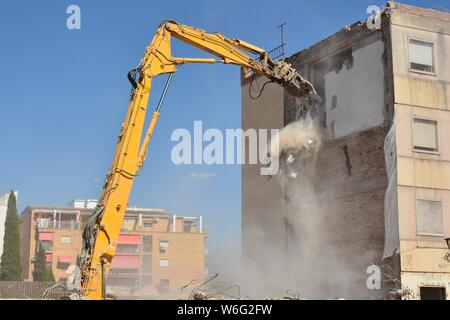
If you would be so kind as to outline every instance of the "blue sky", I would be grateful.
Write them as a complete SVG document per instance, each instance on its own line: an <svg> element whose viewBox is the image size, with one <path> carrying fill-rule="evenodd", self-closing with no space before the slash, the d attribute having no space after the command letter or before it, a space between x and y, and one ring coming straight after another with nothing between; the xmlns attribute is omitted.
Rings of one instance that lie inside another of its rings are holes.
<svg viewBox="0 0 450 320"><path fill-rule="evenodd" d="M161 20L171 19L213 32L220 32L232 38L236 37L269 50L279 44L279 34L275 27L284 22L288 23L285 35L288 53L292 54L336 32L343 26L366 18L366 7L375 1L360 0L332 1L237 1L160 1L52 0L40 1L4 1L0 2L0 137L0 192L19 189L20 211L30 204L63 205L75 198L98 198L103 180L112 159L118 134L128 103L130 87L125 73L137 64ZM142 207L157 207L183 215L203 215L210 234L209 245L213 250L225 242L240 238L241 201L240 166L174 166L170 159L170 152L174 144L169 138L175 128L192 129L194 120L202 120L204 128L239 128L241 124L241 100L239 69L235 66L213 65L185 65L175 75L150 147L149 156L143 172L137 179L129 203ZM71 3L81 7L82 30L67 30L66 25L66 9ZM426 7L438 6L450 8L450 0L409 0L408 3ZM173 52L179 56L196 56L198 52L184 45L176 44ZM150 103L154 107L163 83L162 79L155 81ZM192 173L216 173L207 179L191 177Z"/></svg>

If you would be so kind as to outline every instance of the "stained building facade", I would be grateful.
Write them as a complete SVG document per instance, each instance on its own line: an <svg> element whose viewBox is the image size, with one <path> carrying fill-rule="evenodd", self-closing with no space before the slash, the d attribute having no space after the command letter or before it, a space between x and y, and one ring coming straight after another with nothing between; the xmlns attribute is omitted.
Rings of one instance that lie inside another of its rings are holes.
<svg viewBox="0 0 450 320"><path fill-rule="evenodd" d="M206 275L205 261L206 257L206 244L207 232L203 225L202 217L189 217L168 213L160 209L129 207L122 225L122 230L117 244L116 255L113 260L107 282L107 291L118 296L151 296L169 292L177 289L195 279L203 279ZM65 207L28 206L22 214L22 259L25 280L32 280L33 269L39 243L45 248L47 264L52 270L57 281L66 281L71 275L82 247L82 227L96 206L96 200L75 200Z"/></svg>
<svg viewBox="0 0 450 320"><path fill-rule="evenodd" d="M303 160L293 164L296 178L268 179L259 173L259 165L244 165L242 175L242 224L244 264L255 270L255 278L262 274L286 272L313 297L383 298L392 297L393 292L404 289L403 299L448 298L450 266L443 258L448 250L444 238L450 236L450 170L448 165L450 145L448 139L450 127L450 13L415 7L390 1L381 15L380 28L368 28L365 21L343 27L339 32L288 58L295 68L313 84L322 101L299 101L277 86L266 86L259 99L252 99L251 91L262 87L267 79L242 76L242 128L280 128L311 115L323 131L322 147L307 166ZM380 267L381 285L374 289L367 283L373 265ZM268 287L278 286L276 276L266 282Z"/></svg>

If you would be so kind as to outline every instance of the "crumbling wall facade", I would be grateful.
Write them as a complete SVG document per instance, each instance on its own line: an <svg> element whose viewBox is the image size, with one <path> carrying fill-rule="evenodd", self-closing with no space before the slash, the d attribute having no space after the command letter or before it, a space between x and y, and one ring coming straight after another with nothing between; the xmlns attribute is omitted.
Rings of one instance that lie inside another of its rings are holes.
<svg viewBox="0 0 450 320"><path fill-rule="evenodd" d="M323 287L321 292L329 295L338 294L349 298L378 297L386 296L390 286L382 282L381 290L369 290L366 283L368 277L367 270L373 264L381 266L386 262L382 262L385 236L385 208L384 201L387 184L384 145L389 123L389 114L386 96L389 90L386 73L388 69L386 57L386 48L382 30L368 30L362 23L350 26L315 46L296 55L293 59L295 67L301 70L307 78L312 81L323 101L319 104L300 104L294 99L288 97L285 101L286 123L295 121L309 113L316 117L322 125L325 132L325 140L317 157L311 179L315 195L320 203L319 213L323 216L319 229L322 233L321 248L329 257L328 262L343 279L335 279L329 274L322 275ZM293 184L287 187L295 192L303 192ZM297 237L299 248L307 240ZM292 210L304 210L293 205ZM317 264L323 263L319 258Z"/></svg>
<svg viewBox="0 0 450 320"><path fill-rule="evenodd" d="M269 251L262 251L249 227L249 221L255 221L270 238L276 237L275 244L287 254L280 263L277 256L269 264L282 266L278 269L280 282L287 277L286 285L297 285L304 295L315 298L326 298L338 296L349 298L385 297L389 288L383 281L381 290L369 290L366 283L368 276L367 269L371 264L382 265L384 242L384 199L387 186L384 146L390 120L389 91L387 57L384 30L368 30L362 22L348 27L317 44L289 58L294 67L307 79L312 82L323 101L301 102L284 92L282 99L270 100L263 95L257 102L249 98L245 81L243 81L243 128L261 124L255 110L245 110L250 106L271 104L270 114L278 119L283 116L283 126L311 115L321 126L324 133L324 141L311 170L306 171L299 167L297 178L279 179L281 189L272 181L271 195L254 196L269 186L253 173L247 165L243 167L243 223L242 227L244 258L252 249L254 254L266 255ZM296 166L304 166L304 161L300 161ZM275 103L283 103L281 109Z"/></svg>
<svg viewBox="0 0 450 320"><path fill-rule="evenodd" d="M322 273L316 279L322 283L321 292L317 292L317 297L338 296L349 298L381 297L385 295L388 288L384 287L379 290L370 291L367 287L366 282L368 277L367 268L373 264L380 266L384 247L384 199L387 183L383 150L386 131L385 126L379 126L366 130L357 132L338 139L327 140L319 151L313 172L306 179L311 179L315 196L318 200L319 209L305 214L318 214L322 216L315 228L317 232L316 239L303 239L301 235L290 238L301 251L302 245L313 242L316 248L314 256L310 259L317 269L323 264ZM304 192L304 189L296 187L294 182L290 182L287 187L288 201L288 210L306 210L298 205L289 206L289 199L296 196L291 193ZM298 217L308 221L308 217L297 213ZM334 273L326 273L330 268Z"/></svg>
<svg viewBox="0 0 450 320"><path fill-rule="evenodd" d="M386 130L382 125L363 131L357 132L342 138L327 141L319 153L316 165L316 190L327 198L334 214L338 215L341 222L341 227L345 230L340 238L342 244L353 246L358 251L372 249L376 251L375 255L379 258L384 245L384 194L387 182L383 149Z"/></svg>
<svg viewBox="0 0 450 320"><path fill-rule="evenodd" d="M353 24L317 44L290 57L289 61L307 79L312 82L322 100L299 101L285 92L283 99L283 110L273 112L277 117L282 114L285 126L295 121L311 116L323 127L324 141L316 158L295 160L296 170L302 173L285 177L277 200L283 202L278 211L268 210L262 205L260 214L287 217L284 222L284 247L287 254L285 273L291 277L292 283L301 283L304 292L309 292L319 298L341 293L349 298L384 297L394 285L407 291L395 291L394 298L407 298L404 292L412 292L412 298L421 298L421 288L444 288L448 298L449 263L443 260L447 250L444 239L449 235L450 171L448 138L450 130L449 122L450 80L448 53L450 49L450 13L414 7L390 1L382 17L381 29L369 30L364 23ZM372 263L382 267L383 281L381 290L367 290L365 269ZM419 50L410 43L432 48L431 54L423 64L433 69L418 70L414 59L424 59L424 55L411 59L413 50ZM252 194L252 190L244 190L243 201L248 201L242 212L244 218L252 213L250 209L260 205L248 202ZM416 149L415 139L426 139L435 146L431 150ZM427 121L429 131L432 123L436 129L427 136L416 124L416 120ZM252 178L246 174L244 166L243 190ZM264 199L263 204L273 201L273 196ZM247 229L243 226L244 243ZM243 90L243 102L248 99ZM354 285L346 286L345 281Z"/></svg>
<svg viewBox="0 0 450 320"><path fill-rule="evenodd" d="M242 266L245 274L240 285L247 287L247 293L256 295L260 292L268 292L279 280L280 269L271 262L280 260L284 250L284 238L285 231L281 213L283 204L283 195L281 186L276 180L260 174L260 164L250 164L246 161L242 168ZM248 129L279 129L284 126L283 89L277 85L268 85L262 93L261 97L255 100L250 97L252 88L261 88L268 79L261 77L256 77L252 83L251 78L242 77L242 128L245 132ZM249 149L247 140L245 147L247 155ZM262 282L263 277L266 281Z"/></svg>

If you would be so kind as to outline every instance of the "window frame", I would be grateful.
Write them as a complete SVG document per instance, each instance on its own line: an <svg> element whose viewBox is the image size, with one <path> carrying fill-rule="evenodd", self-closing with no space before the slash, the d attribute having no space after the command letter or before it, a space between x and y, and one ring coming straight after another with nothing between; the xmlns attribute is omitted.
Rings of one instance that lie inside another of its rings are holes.
<svg viewBox="0 0 450 320"><path fill-rule="evenodd" d="M142 273L151 273L153 268L153 256L151 255L145 254L147 255L142 255L141 262L141 267ZM143 259L149 259L149 261L145 260ZM149 262L149 265L147 265L145 264Z"/></svg>
<svg viewBox="0 0 450 320"><path fill-rule="evenodd" d="M433 118L426 117L418 115L414 115L412 118L411 128L412 136L412 151L415 153L423 153L427 154L440 155L440 148L441 144L440 139L440 134L439 121ZM420 120L424 121L433 122L436 124L436 142L437 146L436 150L429 150L425 149L417 148L416 147L414 139L415 133L415 120Z"/></svg>
<svg viewBox="0 0 450 320"><path fill-rule="evenodd" d="M159 242L159 252L162 253L166 253L168 250L170 246L170 240L164 240L160 239ZM167 246L162 246L162 243L167 243Z"/></svg>
<svg viewBox="0 0 450 320"><path fill-rule="evenodd" d="M407 59L408 67L408 71L411 73L433 76L437 76L437 71L438 67L436 55L436 41L432 40L415 37L408 36L410 37L407 37L407 51L408 61ZM432 46L433 71L432 72L414 69L411 66L411 51L410 46L411 42L417 42L427 44L431 44Z"/></svg>
<svg viewBox="0 0 450 320"><path fill-rule="evenodd" d="M444 219L444 201L441 199L433 199L421 198L417 198L415 201L415 216L416 228L415 232L417 236L440 238L444 237L445 230ZM418 201L435 202L441 203L441 218L442 232L441 234L433 233L419 232L418 227L418 216L417 203Z"/></svg>
<svg viewBox="0 0 450 320"><path fill-rule="evenodd" d="M46 253L51 253L53 252L53 248L54 244L52 240L39 240L38 244L42 245L43 248ZM47 245L48 245L48 247L44 246ZM48 249L50 250L47 250Z"/></svg>
<svg viewBox="0 0 450 320"><path fill-rule="evenodd" d="M142 252L147 253L151 253L153 250L153 236L148 234L143 234L142 237L141 243L142 242L141 248L142 246ZM146 238L148 241L150 242L146 242Z"/></svg>
<svg viewBox="0 0 450 320"><path fill-rule="evenodd" d="M60 244L67 245L68 245L73 243L72 238L72 236L65 235L61 235L60 238ZM69 238L70 240L70 242L63 242L62 238L63 239L64 238Z"/></svg>
<svg viewBox="0 0 450 320"><path fill-rule="evenodd" d="M188 221L184 220L183 223L183 232L186 233L191 233L192 230L195 222L191 221ZM189 227L187 228L186 226L188 225Z"/></svg>
<svg viewBox="0 0 450 320"><path fill-rule="evenodd" d="M168 259L159 259L159 267L164 268L169 268L170 266L170 260ZM163 261L167 261L167 265L161 265L162 260Z"/></svg>
<svg viewBox="0 0 450 320"><path fill-rule="evenodd" d="M137 244L132 244L118 243L116 246L116 254L121 255L139 255L140 253L140 246Z"/></svg>
<svg viewBox="0 0 450 320"><path fill-rule="evenodd" d="M153 221L144 219L142 223L142 228L149 229L153 228L154 221L153 223Z"/></svg>

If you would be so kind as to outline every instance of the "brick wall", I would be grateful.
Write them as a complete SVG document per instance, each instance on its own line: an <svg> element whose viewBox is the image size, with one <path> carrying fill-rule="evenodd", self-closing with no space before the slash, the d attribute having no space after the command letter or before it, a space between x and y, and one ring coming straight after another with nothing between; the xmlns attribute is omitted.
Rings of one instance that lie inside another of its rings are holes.
<svg viewBox="0 0 450 320"><path fill-rule="evenodd" d="M122 234L141 236L141 242L136 253L120 253L116 255L139 257L141 266L138 272L115 277L111 272L107 285L113 289L114 293L119 296L124 292L135 286L152 284L155 288L159 287L161 280L168 281L169 289L176 290L193 280L202 279L206 276L205 259L205 244L207 236L207 231L204 227L201 234L198 230L198 226L192 226L190 230L184 230L185 219L181 216L177 217L175 232L173 232L173 215L160 216L157 220L153 215L143 215L143 225L139 226L138 217L129 215L125 218L125 222L122 226ZM51 265L56 281L65 281L68 276L67 269L70 265L76 263L76 258L81 253L82 239L82 228L78 227L72 230L63 224L63 228L53 228L52 222L47 229L41 228L37 231L34 221L36 217L42 210L38 208L32 209L28 207L23 214L21 251L22 250L22 262L24 266L24 278L31 281L34 263L32 258L36 256L36 246L39 232L52 233L52 249L46 253L51 255ZM150 251L143 249L143 236L151 236L152 244ZM169 241L169 249L165 252L160 252L160 240ZM151 267L143 266L143 256L151 256ZM169 267L160 266L160 259L169 259ZM90 210L86 209L81 216L81 222L86 221L85 217L89 216ZM60 257L71 257L71 264L59 261ZM65 208L64 210L77 212L78 209ZM150 284L143 279L150 279ZM153 223L146 226L148 221Z"/></svg>
<svg viewBox="0 0 450 320"><path fill-rule="evenodd" d="M384 140L387 133L385 127L376 127L368 130L357 132L340 139L330 140L324 143L317 160L317 167L318 187L322 189L329 188L329 186L342 188L342 184L349 185L368 180L372 178L386 175L384 155ZM351 166L350 173L347 164L347 159L344 148L346 147L349 158L348 164ZM332 180L328 179L332 176Z"/></svg>
<svg viewBox="0 0 450 320"><path fill-rule="evenodd" d="M308 250L312 247L321 255L330 257L330 266L339 265L343 272L347 272L349 279L348 283L341 284L346 286L345 293L354 292L354 298L364 298L362 291L366 292L367 268L373 263L380 265L384 246L384 195L387 185L384 155L384 140L387 133L385 127L381 126L352 134L343 138L326 141L323 146L312 169L303 170L300 176L287 184L287 208L297 221L308 219L314 214L319 214L320 218L313 218L297 231L297 239L294 238L299 251ZM317 204L311 205L307 188L302 185L305 179L311 182ZM317 239L313 240L302 238L302 233L311 236L311 231L301 228L313 228L316 232ZM325 273L320 275L326 283L332 276ZM367 296L383 294L379 291L374 292L367 292ZM307 212L311 206L318 212ZM318 264L324 262L318 258ZM302 249L303 244L307 249ZM302 196L303 191L307 194Z"/></svg>

